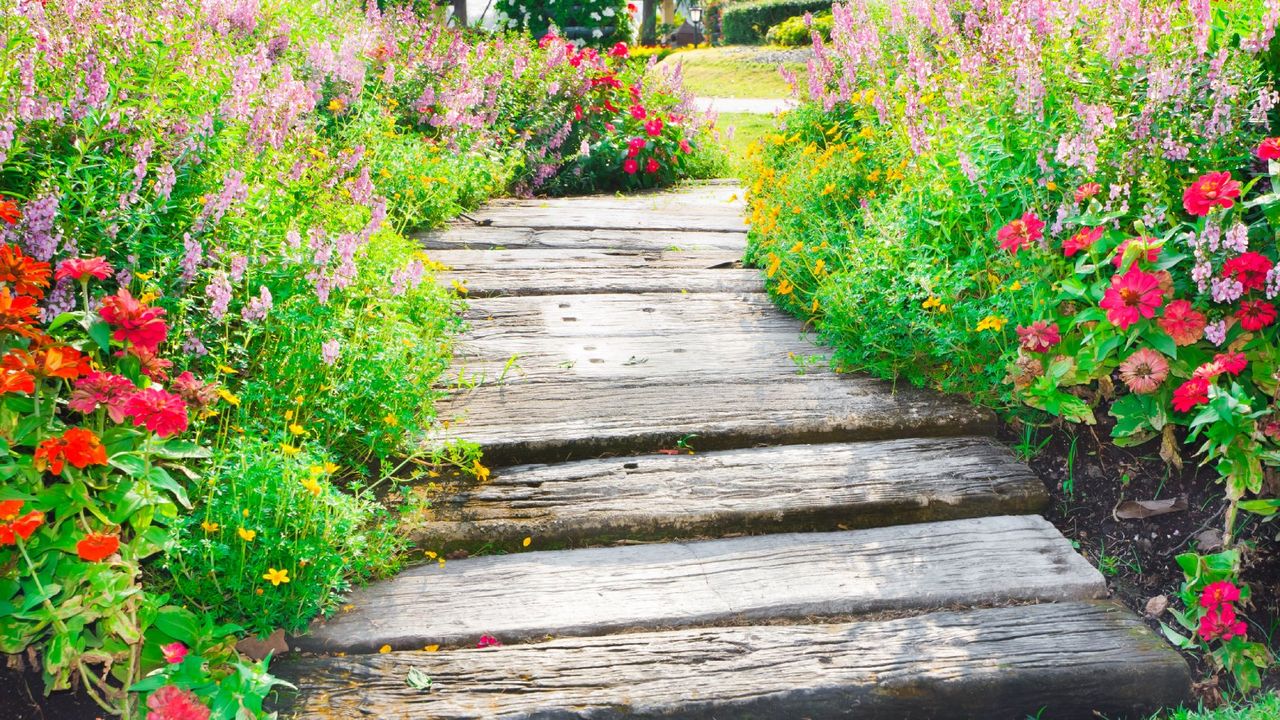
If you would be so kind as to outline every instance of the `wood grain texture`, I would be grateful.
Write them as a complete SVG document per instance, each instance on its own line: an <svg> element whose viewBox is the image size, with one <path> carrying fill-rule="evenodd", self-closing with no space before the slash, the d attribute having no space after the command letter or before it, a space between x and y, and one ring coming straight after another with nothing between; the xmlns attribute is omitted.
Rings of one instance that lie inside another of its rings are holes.
<svg viewBox="0 0 1280 720"><path fill-rule="evenodd" d="M477 298L553 295L674 293L764 293L764 284L758 271L747 269L666 269L658 273L649 268L600 269L567 268L545 269L518 269L496 268L492 270L462 270L443 273L438 276L439 282L450 288L457 282L466 288L468 297Z"/></svg>
<svg viewBox="0 0 1280 720"><path fill-rule="evenodd" d="M501 469L484 485L434 496L426 518L403 525L420 547L443 551L489 545L515 552L525 537L536 538L538 549L591 544L620 539L660 539L780 532L831 531L981 516L1040 512L1049 500L1043 483L1003 445L988 438L962 437L839 444L772 447L677 456L653 455Z"/></svg>
<svg viewBox="0 0 1280 720"><path fill-rule="evenodd" d="M603 270L644 269L659 271L673 269L723 269L738 266L742 253L736 250L680 251L643 251L623 249L605 250L589 249L575 250L522 249L502 250L490 249L486 250L439 250L428 253L432 260L458 272L477 270L493 271L502 270L565 269L574 268L586 271Z"/></svg>
<svg viewBox="0 0 1280 720"><path fill-rule="evenodd" d="M414 236L425 249L445 249L534 248L571 250L592 249L622 249L636 251L662 251L674 248L702 251L725 250L742 252L746 246L746 226L736 230L710 231L682 231L628 228L591 229L579 228L554 229L527 227L481 227L470 224L455 223L442 229L419 234Z"/></svg>
<svg viewBox="0 0 1280 720"><path fill-rule="evenodd" d="M273 672L302 684L306 692L292 700L291 709L298 718L384 718L388 720L499 718L506 720L615 720L656 717L707 720L784 720L842 718L877 720L1068 718L1144 718L1159 707L1176 705L1189 697L1190 673L1183 659L1127 611L1112 604L1075 602L929 614L880 622L823 625L711 628L552 641L541 644L433 653L418 652L338 658L304 658L273 664ZM404 676L414 667L432 678L430 693L407 687Z"/></svg>
<svg viewBox="0 0 1280 720"><path fill-rule="evenodd" d="M399 651L431 645L472 645L485 633L510 642L554 636L588 636L620 631L813 616L926 610L954 605L982 605L1104 597L1105 581L1046 520L1036 516L999 516L833 533L781 534L696 542L539 552L451 561L446 567L422 566L353 592L349 600L353 608L313 627L311 635L289 642L292 647L315 652L370 652L386 644Z"/></svg>

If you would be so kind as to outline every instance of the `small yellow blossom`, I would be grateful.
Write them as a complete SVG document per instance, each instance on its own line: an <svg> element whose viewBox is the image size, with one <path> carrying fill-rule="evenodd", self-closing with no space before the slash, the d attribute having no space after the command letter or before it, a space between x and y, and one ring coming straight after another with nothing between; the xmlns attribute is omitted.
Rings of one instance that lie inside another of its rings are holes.
<svg viewBox="0 0 1280 720"><path fill-rule="evenodd" d="M483 482L488 480L490 476L490 469L485 466L477 459L473 461L472 471L476 478Z"/></svg>
<svg viewBox="0 0 1280 720"><path fill-rule="evenodd" d="M378 652L381 654L385 654L390 653L392 649L390 645L385 644L379 648Z"/></svg>
<svg viewBox="0 0 1280 720"><path fill-rule="evenodd" d="M789 279L783 278L779 283L776 290L779 295L786 295L794 291L794 286Z"/></svg>
<svg viewBox="0 0 1280 720"><path fill-rule="evenodd" d="M332 112L339 112L344 109L345 104L342 99L338 98L333 98L328 104L328 110Z"/></svg>
<svg viewBox="0 0 1280 720"><path fill-rule="evenodd" d="M318 481L314 478L305 478L300 481L303 487L314 496L319 496L322 488Z"/></svg>
<svg viewBox="0 0 1280 720"><path fill-rule="evenodd" d="M201 528L207 533L212 533L218 531L220 527L219 524L210 522L206 519L201 522Z"/></svg>
<svg viewBox="0 0 1280 720"><path fill-rule="evenodd" d="M256 537L256 531L247 529L240 527L237 530L238 535L246 542L252 542Z"/></svg>
<svg viewBox="0 0 1280 720"><path fill-rule="evenodd" d="M288 425L288 429L291 434L298 436L306 434L306 430L300 425L296 423Z"/></svg>
<svg viewBox="0 0 1280 720"><path fill-rule="evenodd" d="M287 569L283 569L269 568L267 573L262 576L264 580L271 582L273 586L278 587L282 582L286 584L290 582Z"/></svg>
<svg viewBox="0 0 1280 720"><path fill-rule="evenodd" d="M532 537L525 537L522 541L522 546L525 547L529 547L532 541Z"/></svg>
<svg viewBox="0 0 1280 720"><path fill-rule="evenodd" d="M394 414L389 412L382 419L385 424L392 427L399 426L398 418Z"/></svg>
<svg viewBox="0 0 1280 720"><path fill-rule="evenodd" d="M976 329L979 332L986 330L990 330L994 332L999 332L1008 322L1006 318L995 315L988 315L979 322Z"/></svg>
<svg viewBox="0 0 1280 720"><path fill-rule="evenodd" d="M234 406L239 406L241 401L239 397L224 388L218 388L218 395L226 402Z"/></svg>

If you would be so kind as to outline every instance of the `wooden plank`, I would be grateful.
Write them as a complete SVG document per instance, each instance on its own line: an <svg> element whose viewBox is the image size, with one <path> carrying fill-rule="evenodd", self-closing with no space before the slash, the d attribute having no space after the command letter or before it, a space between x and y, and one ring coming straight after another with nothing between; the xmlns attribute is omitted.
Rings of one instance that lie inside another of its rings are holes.
<svg viewBox="0 0 1280 720"><path fill-rule="evenodd" d="M677 269L724 269L740 266L741 252L721 250L697 251L641 251L618 249L553 250L533 248L528 249L494 250L440 250L429 253L431 259L456 271L481 270L490 271L505 270L558 269L606 270L648 268L656 270Z"/></svg>
<svg viewBox="0 0 1280 720"><path fill-rule="evenodd" d="M700 270L674 269L659 271L649 268L623 269L589 269L571 267L551 269L519 269L497 268L488 271L472 269L444 273L438 276L440 283L449 288L460 282L468 291L469 297L478 298L550 295L642 293L762 293L765 289L759 271L748 269Z"/></svg>
<svg viewBox="0 0 1280 720"><path fill-rule="evenodd" d="M654 455L500 469L488 483L432 496L431 510L402 524L419 547L441 551L488 546L517 552L524 537L536 538L539 548L591 545L621 539L662 539L749 533L831 531L992 515L1034 513L1044 509L1049 499L1043 483L1003 445L989 438L965 437L944 439L910 439L864 443L772 447L677 456Z"/></svg>
<svg viewBox="0 0 1280 720"><path fill-rule="evenodd" d="M696 542L526 553L451 561L444 569L429 564L353 592L349 601L354 609L336 615L290 645L313 652L371 652L386 644L399 651L430 645L472 645L485 633L510 642L557 636L597 635L624 630L697 626L737 620L753 621L893 611L921 611L953 605L982 605L1105 597L1105 580L1048 522L1037 516L1001 516L831 533L781 534Z"/></svg>
<svg viewBox="0 0 1280 720"><path fill-rule="evenodd" d="M605 454L645 454L673 445L678 438L695 433L699 450L729 449L764 444L794 444L916 437L993 434L994 415L962 401L859 376L787 376L784 383L776 375L738 381L701 377L690 380L654 378L588 378L567 382L521 382L480 387L473 392L457 394L437 404L439 416L448 422L423 439L429 448L460 439L480 444L490 465L549 462L595 457Z"/></svg>
<svg viewBox="0 0 1280 720"><path fill-rule="evenodd" d="M1131 614L1111 603L1066 603L938 613L879 622L821 625L714 628L561 640L532 645L432 653L418 652L338 658L310 658L274 663L272 669L303 688L291 707L298 718L376 717L389 719L619 720L638 717L751 720L848 717L860 720L1132 717L1143 718L1163 706L1175 706L1189 697L1190 673L1184 660ZM409 688L404 679L411 668L424 672L433 680L430 692Z"/></svg>
<svg viewBox="0 0 1280 720"><path fill-rule="evenodd" d="M679 232L670 230L625 228L601 229L541 229L525 226L503 227L480 227L473 225L455 224L439 230L426 232L413 236L427 249L506 249L529 248L556 249L620 249L641 252L653 252L676 249L701 251L724 250L742 253L746 247L746 228L720 231L690 230Z"/></svg>

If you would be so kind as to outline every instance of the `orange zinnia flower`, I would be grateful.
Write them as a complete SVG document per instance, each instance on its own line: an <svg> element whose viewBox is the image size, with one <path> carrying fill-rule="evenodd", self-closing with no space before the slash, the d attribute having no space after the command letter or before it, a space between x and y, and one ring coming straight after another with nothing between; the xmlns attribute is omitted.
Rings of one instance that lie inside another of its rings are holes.
<svg viewBox="0 0 1280 720"><path fill-rule="evenodd" d="M0 521L8 522L16 518L24 505L24 500L6 500L0 502Z"/></svg>
<svg viewBox="0 0 1280 720"><path fill-rule="evenodd" d="M8 287L0 287L0 332L10 332L28 338L33 338L40 334L33 326L39 311L35 297L11 294Z"/></svg>
<svg viewBox="0 0 1280 720"><path fill-rule="evenodd" d="M95 532L88 534L76 544L77 553L81 559L90 562L96 562L106 559L118 550L120 543L117 536Z"/></svg>
<svg viewBox="0 0 1280 720"><path fill-rule="evenodd" d="M45 288L49 287L51 271L49 263L37 261L24 254L21 249L14 245L2 245L0 249L0 282L8 283L17 294L30 295L38 299L43 297Z"/></svg>
<svg viewBox="0 0 1280 720"><path fill-rule="evenodd" d="M17 223L22 217L17 205L13 200L4 197L0 197L0 220L12 225Z"/></svg>
<svg viewBox="0 0 1280 720"><path fill-rule="evenodd" d="M66 462L81 470L91 465L107 465L107 456L104 448L96 434L84 428L71 428L58 437L49 438L40 443L33 456L33 466L40 471L48 470L56 475L60 475Z"/></svg>
<svg viewBox="0 0 1280 720"><path fill-rule="evenodd" d="M0 524L0 546L7 545L12 545L16 543L16 537L20 537L25 540L29 538L40 525L44 523L45 516L43 512L34 509L11 523Z"/></svg>
<svg viewBox="0 0 1280 720"><path fill-rule="evenodd" d="M4 357L2 363L3 367L10 370L24 370L37 378L58 378L73 380L92 371L88 358L77 350L67 346L53 346L36 350L33 354L23 350L14 350Z"/></svg>
<svg viewBox="0 0 1280 720"><path fill-rule="evenodd" d="M0 395L17 392L21 392L29 394L34 393L34 377L23 370L0 369Z"/></svg>

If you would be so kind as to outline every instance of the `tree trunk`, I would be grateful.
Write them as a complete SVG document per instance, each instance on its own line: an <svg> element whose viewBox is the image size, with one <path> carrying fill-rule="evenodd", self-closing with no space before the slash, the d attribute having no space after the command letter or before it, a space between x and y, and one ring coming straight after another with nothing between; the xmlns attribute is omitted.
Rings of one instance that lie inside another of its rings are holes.
<svg viewBox="0 0 1280 720"><path fill-rule="evenodd" d="M641 41L643 45L655 45L657 40L656 35L656 18L657 4L659 0L644 0L642 15Z"/></svg>

